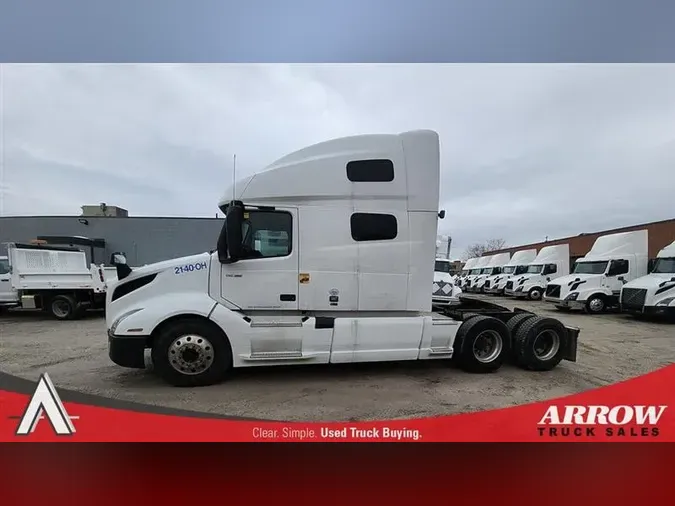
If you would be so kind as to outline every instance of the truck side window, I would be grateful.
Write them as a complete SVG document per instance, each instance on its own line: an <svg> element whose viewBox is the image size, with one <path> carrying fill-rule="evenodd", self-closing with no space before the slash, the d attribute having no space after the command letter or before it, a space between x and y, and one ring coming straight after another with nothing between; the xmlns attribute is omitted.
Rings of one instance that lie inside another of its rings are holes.
<svg viewBox="0 0 675 506"><path fill-rule="evenodd" d="M2 259L0 259L0 275L8 274L9 272L9 264L8 260Z"/></svg>
<svg viewBox="0 0 675 506"><path fill-rule="evenodd" d="M393 161L386 159L373 159L369 160L349 161L346 166L347 178L352 182L392 182L394 179L394 170Z"/></svg>
<svg viewBox="0 0 675 506"><path fill-rule="evenodd" d="M610 267L608 272L608 276L615 276L628 273L629 269L629 264L628 260L621 259L619 260L613 260Z"/></svg>
<svg viewBox="0 0 675 506"><path fill-rule="evenodd" d="M543 273L541 274L546 275L553 274L557 272L557 265L555 264L547 264L544 269Z"/></svg>
<svg viewBox="0 0 675 506"><path fill-rule="evenodd" d="M292 216L289 212L277 211L263 211L254 210L247 211L248 217L244 223L242 232L244 247L247 258L261 258L280 257L289 255L292 250Z"/></svg>
<svg viewBox="0 0 675 506"><path fill-rule="evenodd" d="M397 221L395 216L387 214L365 213L353 213L350 220L352 238L356 241L374 241L391 240L397 238Z"/></svg>

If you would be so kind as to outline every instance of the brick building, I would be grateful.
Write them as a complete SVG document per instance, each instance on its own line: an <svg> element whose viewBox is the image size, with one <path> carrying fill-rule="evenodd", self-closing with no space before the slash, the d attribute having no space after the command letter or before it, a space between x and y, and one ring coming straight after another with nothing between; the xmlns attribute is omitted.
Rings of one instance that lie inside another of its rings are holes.
<svg viewBox="0 0 675 506"><path fill-rule="evenodd" d="M497 251L487 252L483 255L490 255L502 252L508 252L512 254L516 251L524 249L535 248L539 251L544 246L554 245L568 243L570 248L570 259L572 264L577 259L585 255L591 248L598 237L608 234L626 232L644 229L648 229L649 254L649 258L653 259L662 248L675 241L675 218L673 219L665 220L591 233L585 233L575 236L542 242L506 248Z"/></svg>

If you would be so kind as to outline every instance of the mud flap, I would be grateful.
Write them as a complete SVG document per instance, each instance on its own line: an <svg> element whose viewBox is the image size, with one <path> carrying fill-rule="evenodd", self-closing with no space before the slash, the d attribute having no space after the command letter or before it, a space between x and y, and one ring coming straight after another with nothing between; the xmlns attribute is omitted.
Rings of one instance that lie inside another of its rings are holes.
<svg viewBox="0 0 675 506"><path fill-rule="evenodd" d="M563 359L568 361L575 362L577 361L577 357L578 337L580 333L580 329L575 327L565 326L568 335L567 342L564 352Z"/></svg>

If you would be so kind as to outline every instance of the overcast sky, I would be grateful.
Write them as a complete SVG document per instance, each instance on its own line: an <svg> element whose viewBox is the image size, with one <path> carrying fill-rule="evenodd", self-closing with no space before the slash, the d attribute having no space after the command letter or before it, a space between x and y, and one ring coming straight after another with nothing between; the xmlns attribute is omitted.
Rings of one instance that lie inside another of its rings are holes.
<svg viewBox="0 0 675 506"><path fill-rule="evenodd" d="M362 133L392 133L421 128L435 129L440 133L442 154L441 203L447 211L440 230L453 236L453 256L459 256L469 244L500 237L512 245L675 217L675 65L487 65L481 64L369 65L3 65L0 70L1 132L0 212L4 215L79 214L81 205L103 202L128 208L131 215L215 216L217 201L232 179L232 155L236 152L238 176L256 172L286 153L329 138Z"/></svg>

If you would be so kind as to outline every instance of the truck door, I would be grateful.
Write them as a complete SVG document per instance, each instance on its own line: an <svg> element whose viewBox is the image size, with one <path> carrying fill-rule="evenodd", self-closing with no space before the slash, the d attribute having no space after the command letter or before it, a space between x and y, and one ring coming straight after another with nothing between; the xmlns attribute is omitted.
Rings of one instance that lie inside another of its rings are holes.
<svg viewBox="0 0 675 506"><path fill-rule="evenodd" d="M4 258L0 258L0 303L16 302L17 298L17 293L12 287L11 278L8 259Z"/></svg>
<svg viewBox="0 0 675 506"><path fill-rule="evenodd" d="M246 210L244 218L243 234L245 249L248 254L246 258L230 264L221 264L221 297L226 300L245 310L298 310L299 266L297 208L285 208L276 210Z"/></svg>
<svg viewBox="0 0 675 506"><path fill-rule="evenodd" d="M615 260L612 260L608 269L606 277L603 285L611 291L614 296L619 296L623 285L628 281L627 276L629 272L629 261L624 259L619 259Z"/></svg>

